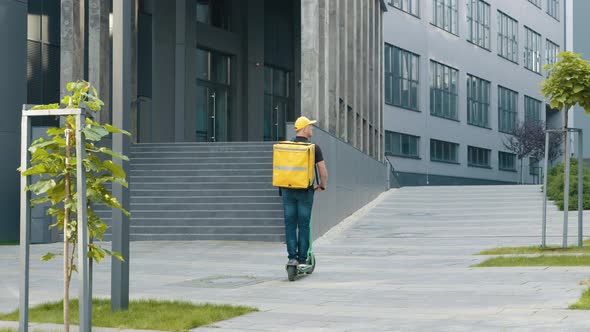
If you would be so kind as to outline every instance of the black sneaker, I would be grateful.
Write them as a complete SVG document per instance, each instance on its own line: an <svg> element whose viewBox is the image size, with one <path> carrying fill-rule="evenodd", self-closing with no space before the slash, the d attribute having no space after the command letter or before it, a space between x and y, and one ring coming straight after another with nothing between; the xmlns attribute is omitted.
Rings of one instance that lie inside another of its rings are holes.
<svg viewBox="0 0 590 332"><path fill-rule="evenodd" d="M294 259L290 259L287 264L288 265L298 266L299 264L298 260Z"/></svg>

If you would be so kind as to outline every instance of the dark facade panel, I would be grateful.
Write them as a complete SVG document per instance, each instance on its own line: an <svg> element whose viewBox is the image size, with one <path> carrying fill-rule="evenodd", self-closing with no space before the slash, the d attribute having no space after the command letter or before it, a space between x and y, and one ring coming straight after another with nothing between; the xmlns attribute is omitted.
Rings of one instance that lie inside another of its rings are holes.
<svg viewBox="0 0 590 332"><path fill-rule="evenodd" d="M10 46L0 53L0 99L4 105L0 110L1 119L0 126L0 152L2 159L0 166L0 209L2 216L0 220L0 241L16 240L18 236L19 215L18 211L19 201L19 175L15 169L19 166L20 136L20 114L23 104L26 103L27 85L27 6L26 2L7 0L0 2L0 21L3 27L11 27L0 29L0 44Z"/></svg>

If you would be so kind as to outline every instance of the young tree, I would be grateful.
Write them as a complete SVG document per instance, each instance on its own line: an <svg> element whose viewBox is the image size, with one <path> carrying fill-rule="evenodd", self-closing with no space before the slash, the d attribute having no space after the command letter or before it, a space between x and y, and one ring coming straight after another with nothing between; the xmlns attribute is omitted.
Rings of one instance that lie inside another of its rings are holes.
<svg viewBox="0 0 590 332"><path fill-rule="evenodd" d="M541 92L549 102L550 106L564 112L564 130L568 129L568 112L573 106L578 105L584 109L587 115L590 113L590 64L585 60L581 59L580 54L576 54L568 51L559 53L558 57L561 59L553 65L547 64L544 68L549 71L549 76L541 84L542 87ZM567 136L567 131L564 134L563 148L564 164L568 152L566 142Z"/></svg>
<svg viewBox="0 0 590 332"><path fill-rule="evenodd" d="M92 204L104 204L112 208L117 208L128 214L117 200L105 187L105 183L117 183L127 187L126 174L120 166L112 162L111 157L128 160L127 156L119 155L107 148L98 146L99 142L109 134L130 134L107 124L99 124L92 119L92 114L87 114L85 126L82 130L86 149L86 157L83 161L83 165L76 165L75 150L76 129L74 116L69 116L62 127L54 127L47 130L48 138L41 138L33 142L29 149L31 153L31 168L22 171L23 176L39 175L39 179L26 188L37 196L30 201L32 206L50 201L50 207L46 212L56 220L49 228L57 227L63 231L64 239L63 259L64 263L64 331L69 331L70 320L69 309L69 291L72 274L76 269L75 260L77 240L77 225L76 214L77 210L76 179L76 167L84 167L86 172L87 214L88 233L90 238L102 240L104 232L109 227L92 210ZM61 102L64 107L75 108L83 106L95 113L99 112L103 105L96 90L87 81L67 83L67 89L71 94L64 97ZM91 242L88 246L88 258L99 262L108 255L123 260L119 253L112 252ZM59 104L37 106L33 109L59 109ZM48 253L41 258L48 261L59 254Z"/></svg>
<svg viewBox="0 0 590 332"><path fill-rule="evenodd" d="M544 126L543 122L534 120L526 120L517 124L510 135L507 135L503 143L505 148L509 151L515 154L520 161L520 183L523 184L523 159L533 153L538 147L539 142L538 139L539 135L544 137ZM544 147L544 138L542 143Z"/></svg>

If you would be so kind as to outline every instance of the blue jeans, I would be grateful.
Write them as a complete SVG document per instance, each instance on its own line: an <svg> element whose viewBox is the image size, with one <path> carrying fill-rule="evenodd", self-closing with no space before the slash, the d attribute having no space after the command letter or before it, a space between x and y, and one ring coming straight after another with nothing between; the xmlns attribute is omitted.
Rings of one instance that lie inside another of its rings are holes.
<svg viewBox="0 0 590 332"><path fill-rule="evenodd" d="M310 223L314 194L314 190L306 190L282 189L285 225L285 230L288 259L296 259L303 264L306 260L309 247L310 229Z"/></svg>

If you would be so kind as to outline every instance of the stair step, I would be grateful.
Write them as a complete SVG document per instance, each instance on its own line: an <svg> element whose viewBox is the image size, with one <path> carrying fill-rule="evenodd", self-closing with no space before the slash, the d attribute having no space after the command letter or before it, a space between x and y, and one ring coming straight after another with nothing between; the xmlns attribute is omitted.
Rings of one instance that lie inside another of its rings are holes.
<svg viewBox="0 0 590 332"><path fill-rule="evenodd" d="M192 183L232 183L236 182L243 183L272 183L272 175L226 175L222 176L204 175L186 175L182 176L166 175L144 175L140 176L136 175L130 175L130 182L134 184L149 183L170 183L181 182L185 184Z"/></svg>
<svg viewBox="0 0 590 332"><path fill-rule="evenodd" d="M131 241L200 241L204 240L219 241L245 241L250 242L254 241L265 242L284 242L284 235L266 234L131 234L130 237ZM110 241L111 236L105 235L105 241Z"/></svg>
<svg viewBox="0 0 590 332"><path fill-rule="evenodd" d="M194 182L190 183L182 182L153 182L131 183L130 186L133 194L134 190L149 189L161 193L165 190L186 190L190 189L195 190L212 189L219 190L223 189L227 190L242 189L264 189L268 190L275 189L272 185L270 181L265 181L261 182L221 182L217 183L213 182Z"/></svg>
<svg viewBox="0 0 590 332"><path fill-rule="evenodd" d="M131 225L131 232L136 235L141 234L156 234L160 235L169 234L195 234L199 235L212 234L253 234L284 235L284 227L280 226L243 226L239 227L231 226L171 226L167 225L163 226L145 226Z"/></svg>
<svg viewBox="0 0 590 332"><path fill-rule="evenodd" d="M264 162L250 162L238 163L230 161L225 161L221 163L213 163L209 162L197 163L189 162L191 163L172 163L150 162L145 163L133 160L130 166L130 171L132 172L138 170L160 170L164 171L171 170L216 170L239 169L243 170L262 169L272 169L272 163Z"/></svg>
<svg viewBox="0 0 590 332"><path fill-rule="evenodd" d="M253 176L263 176L272 177L272 168L268 167L269 168L255 169L191 169L165 170L132 170L129 174L130 177L139 176L213 176Z"/></svg>
<svg viewBox="0 0 590 332"><path fill-rule="evenodd" d="M259 157L255 156L251 157L247 156L237 157L216 156L208 157L167 157L163 158L153 157L139 157L131 158L131 161L139 164L164 164L168 165L173 164L180 164L193 163L197 164L202 163L212 164L223 163L231 163L235 164L244 163L267 163L272 164L272 155L267 156L261 156Z"/></svg>
<svg viewBox="0 0 590 332"><path fill-rule="evenodd" d="M236 227L241 226L263 226L284 227L284 222L283 218L140 218L142 219L132 218L132 224L139 226L216 226L232 226Z"/></svg>
<svg viewBox="0 0 590 332"><path fill-rule="evenodd" d="M165 203L131 203L131 212L140 211L155 211L159 210L164 211L209 210L220 211L225 211L244 210L242 211L271 210L273 211L278 210L282 211L282 204L279 202L266 202L244 203L185 203L173 202Z"/></svg>
<svg viewBox="0 0 590 332"><path fill-rule="evenodd" d="M172 159L181 158L233 158L258 157L272 157L272 151L261 151L231 151L227 152L205 151L170 151L150 152L136 151L131 154L132 159L151 158L167 158L165 159L174 158Z"/></svg>
<svg viewBox="0 0 590 332"><path fill-rule="evenodd" d="M204 188L182 189L173 188L171 189L165 189L159 188L155 190L149 188L145 189L141 189L133 187L131 190L131 197L150 197L173 196L195 196L214 197L243 196L252 196L257 197L278 195L278 188L271 188L253 189L244 187L236 188L223 189L215 188Z"/></svg>
<svg viewBox="0 0 590 332"><path fill-rule="evenodd" d="M277 210L231 210L225 211L221 210L173 210L169 211L165 210L132 210L132 219L153 218L233 218L280 218L284 216L283 210Z"/></svg>
<svg viewBox="0 0 590 332"><path fill-rule="evenodd" d="M281 197L277 195L272 196L219 196L215 197L207 196L131 196L131 205L134 206L137 204L168 203L196 204L203 203L217 203L221 204L236 203L281 203L282 201Z"/></svg>

